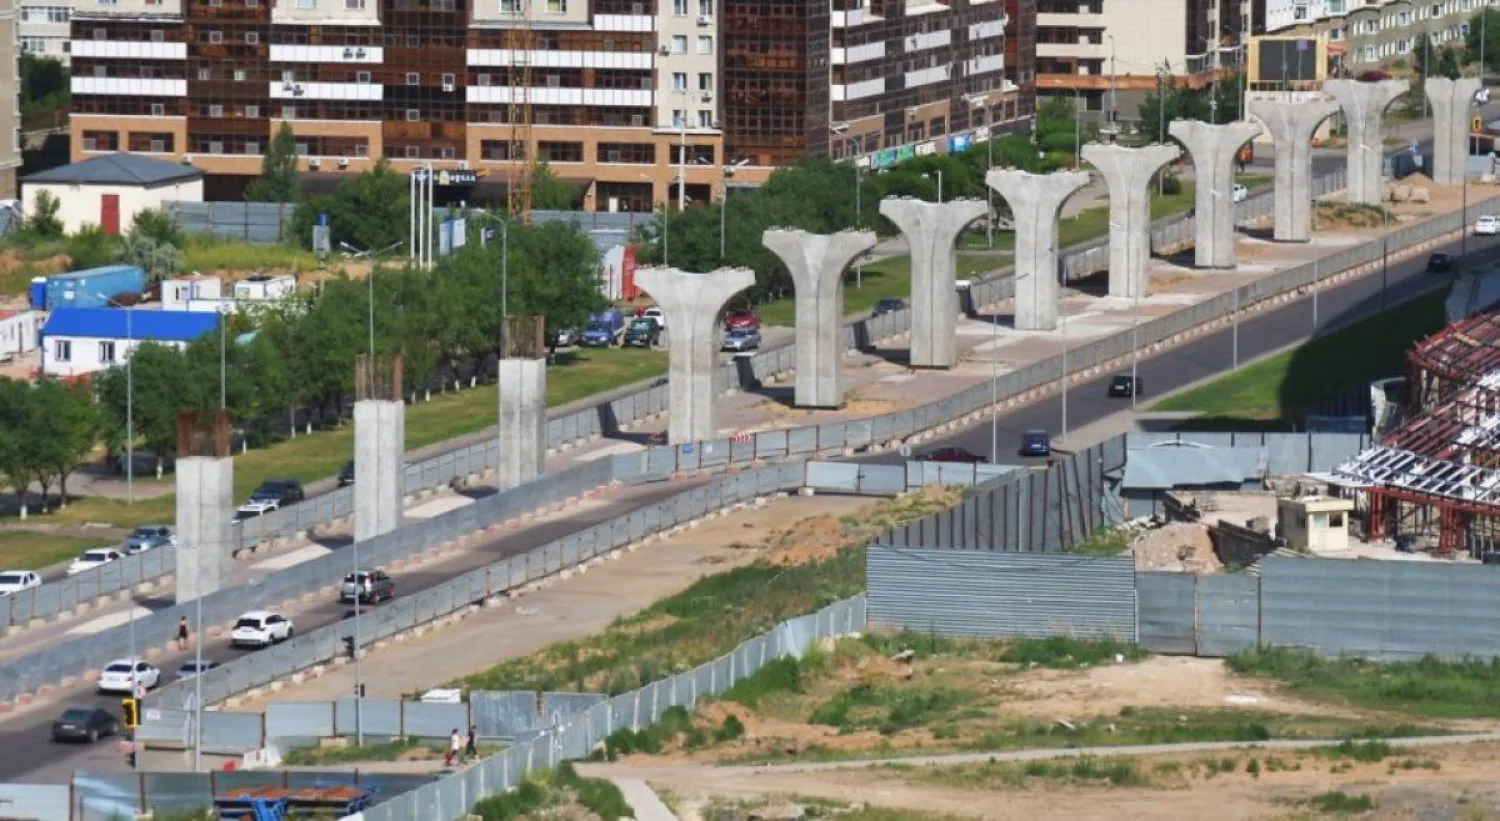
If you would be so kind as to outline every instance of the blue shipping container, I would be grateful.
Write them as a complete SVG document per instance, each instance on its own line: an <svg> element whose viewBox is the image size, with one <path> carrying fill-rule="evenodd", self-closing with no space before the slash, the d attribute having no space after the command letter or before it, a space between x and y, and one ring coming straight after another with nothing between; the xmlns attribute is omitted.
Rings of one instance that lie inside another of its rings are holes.
<svg viewBox="0 0 1500 821"><path fill-rule="evenodd" d="M115 265L56 275L48 277L46 287L46 310L54 310L61 308L93 308L110 307L116 299L124 295L138 295L146 290L146 279L144 270L137 266Z"/></svg>
<svg viewBox="0 0 1500 821"><path fill-rule="evenodd" d="M32 278L30 285L29 296L29 301L30 307L34 310L46 310L47 278L42 276Z"/></svg>

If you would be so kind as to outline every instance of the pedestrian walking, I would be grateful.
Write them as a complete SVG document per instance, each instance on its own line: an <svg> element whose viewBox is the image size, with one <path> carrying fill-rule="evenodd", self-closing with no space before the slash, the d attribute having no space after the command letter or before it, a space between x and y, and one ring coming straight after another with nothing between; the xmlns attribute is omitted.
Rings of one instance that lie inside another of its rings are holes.
<svg viewBox="0 0 1500 821"><path fill-rule="evenodd" d="M467 762L478 758L477 743L477 725L470 725L464 750L464 758Z"/></svg>
<svg viewBox="0 0 1500 821"><path fill-rule="evenodd" d="M180 650L187 649L190 634L188 621L185 616L180 616L177 628L177 642Z"/></svg>
<svg viewBox="0 0 1500 821"><path fill-rule="evenodd" d="M457 727L453 729L450 736L449 745L444 761L446 767L452 767L463 748L463 739Z"/></svg>

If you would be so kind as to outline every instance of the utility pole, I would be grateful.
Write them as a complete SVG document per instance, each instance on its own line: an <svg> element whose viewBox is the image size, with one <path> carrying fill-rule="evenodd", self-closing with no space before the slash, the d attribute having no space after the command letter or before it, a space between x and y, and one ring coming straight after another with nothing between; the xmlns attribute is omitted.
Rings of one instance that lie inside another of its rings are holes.
<svg viewBox="0 0 1500 821"><path fill-rule="evenodd" d="M1111 142L1115 142L1116 130L1117 80L1115 39L1113 34L1109 34L1110 52L1110 89L1109 122Z"/></svg>

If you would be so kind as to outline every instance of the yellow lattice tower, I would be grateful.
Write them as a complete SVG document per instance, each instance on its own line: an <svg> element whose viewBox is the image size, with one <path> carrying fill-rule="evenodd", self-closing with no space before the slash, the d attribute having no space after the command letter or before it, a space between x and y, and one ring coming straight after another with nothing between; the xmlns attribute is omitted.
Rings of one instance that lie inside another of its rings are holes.
<svg viewBox="0 0 1500 821"><path fill-rule="evenodd" d="M520 5L520 17L507 33L507 48L509 52L508 84L511 90L508 107L508 121L510 125L509 158L507 173L508 216L528 224L532 205L531 179L534 160L531 144L532 111L529 91L532 85L531 54L535 47L535 38L531 23L531 0L524 0Z"/></svg>

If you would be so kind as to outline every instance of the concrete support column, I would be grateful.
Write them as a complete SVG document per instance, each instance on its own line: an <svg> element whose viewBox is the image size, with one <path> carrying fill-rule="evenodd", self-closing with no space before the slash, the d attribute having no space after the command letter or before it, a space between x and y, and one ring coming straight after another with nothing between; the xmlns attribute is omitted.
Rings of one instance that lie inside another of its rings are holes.
<svg viewBox="0 0 1500 821"><path fill-rule="evenodd" d="M958 297L956 291L956 239L967 226L988 213L988 204L980 200L958 200L937 204L910 198L887 198L880 202L880 213L894 223L906 238L910 249L912 283L910 365L919 368L951 368L957 363L955 331L957 324Z"/></svg>
<svg viewBox="0 0 1500 821"><path fill-rule="evenodd" d="M1425 80L1424 92L1432 106L1434 115L1434 160L1432 168L1433 181L1437 184L1455 186L1462 184L1465 176L1469 146L1470 120L1474 100L1482 85L1480 77L1453 79L1436 77Z"/></svg>
<svg viewBox="0 0 1500 821"><path fill-rule="evenodd" d="M225 569L231 558L231 525L234 515L233 488L233 463L230 454L228 415L220 411L187 412L178 415L178 458L175 466L176 486L176 526L178 538L176 569L176 602L181 603L221 590L225 579Z"/></svg>
<svg viewBox="0 0 1500 821"><path fill-rule="evenodd" d="M666 315L669 352L669 441L674 444L711 440L718 437L714 414L714 377L719 364L720 330L717 316L731 297L755 284L754 272L748 268L722 268L710 273L690 273L675 268L651 267L636 271L636 283L654 299Z"/></svg>
<svg viewBox="0 0 1500 821"><path fill-rule="evenodd" d="M400 356L391 358L361 355L357 359L354 414L355 428L354 539L361 542L390 532L402 526L404 486L405 405L401 398L402 364Z"/></svg>
<svg viewBox="0 0 1500 821"><path fill-rule="evenodd" d="M499 453L498 477L502 490L532 481L543 473L546 453L546 360L534 358L507 358L498 361Z"/></svg>
<svg viewBox="0 0 1500 821"><path fill-rule="evenodd" d="M1118 297L1141 297L1147 293L1147 266L1150 255L1150 185L1153 175L1165 165L1180 156L1180 148L1171 144L1156 144L1134 148L1111 144L1090 143L1081 148L1082 158L1100 171L1106 181L1110 206L1108 295Z"/></svg>
<svg viewBox="0 0 1500 821"><path fill-rule="evenodd" d="M1195 174L1195 266L1201 268L1234 268L1236 264L1235 243L1235 211L1233 199L1236 159L1239 149L1261 131L1259 124L1241 121L1217 125L1194 120L1175 120L1168 125L1168 133L1186 147L1193 163Z"/></svg>
<svg viewBox="0 0 1500 821"><path fill-rule="evenodd" d="M830 235L811 234L800 230L773 229L763 232L762 244L779 257L787 267L795 285L795 341L797 354L794 401L797 407L838 408L844 406L840 360L843 352L844 274L855 259L877 244L877 235L868 231L845 231Z"/></svg>
<svg viewBox="0 0 1500 821"><path fill-rule="evenodd" d="M1014 169L997 169L987 172L986 183L1006 200L1013 215L1015 228L1014 279L1014 323L1017 330L1053 330L1057 327L1060 278L1058 266L1058 222L1061 207L1067 199L1089 182L1090 174L1080 171L1059 171L1048 174L1037 174Z"/></svg>
<svg viewBox="0 0 1500 821"><path fill-rule="evenodd" d="M1338 111L1338 104L1331 100L1303 100L1294 102L1279 100L1256 99L1249 102L1249 109L1265 126L1274 143L1275 159L1274 186L1274 240L1285 242L1305 242L1311 240L1312 196L1311 192L1312 164L1311 140L1320 124Z"/></svg>
<svg viewBox="0 0 1500 821"><path fill-rule="evenodd" d="M1383 136L1383 119L1386 108L1410 87L1407 80L1386 80L1375 82L1364 82L1348 79L1335 79L1324 82L1322 90L1336 100L1342 111L1347 127L1346 191L1348 202L1375 205L1383 201L1382 183L1384 159Z"/></svg>

